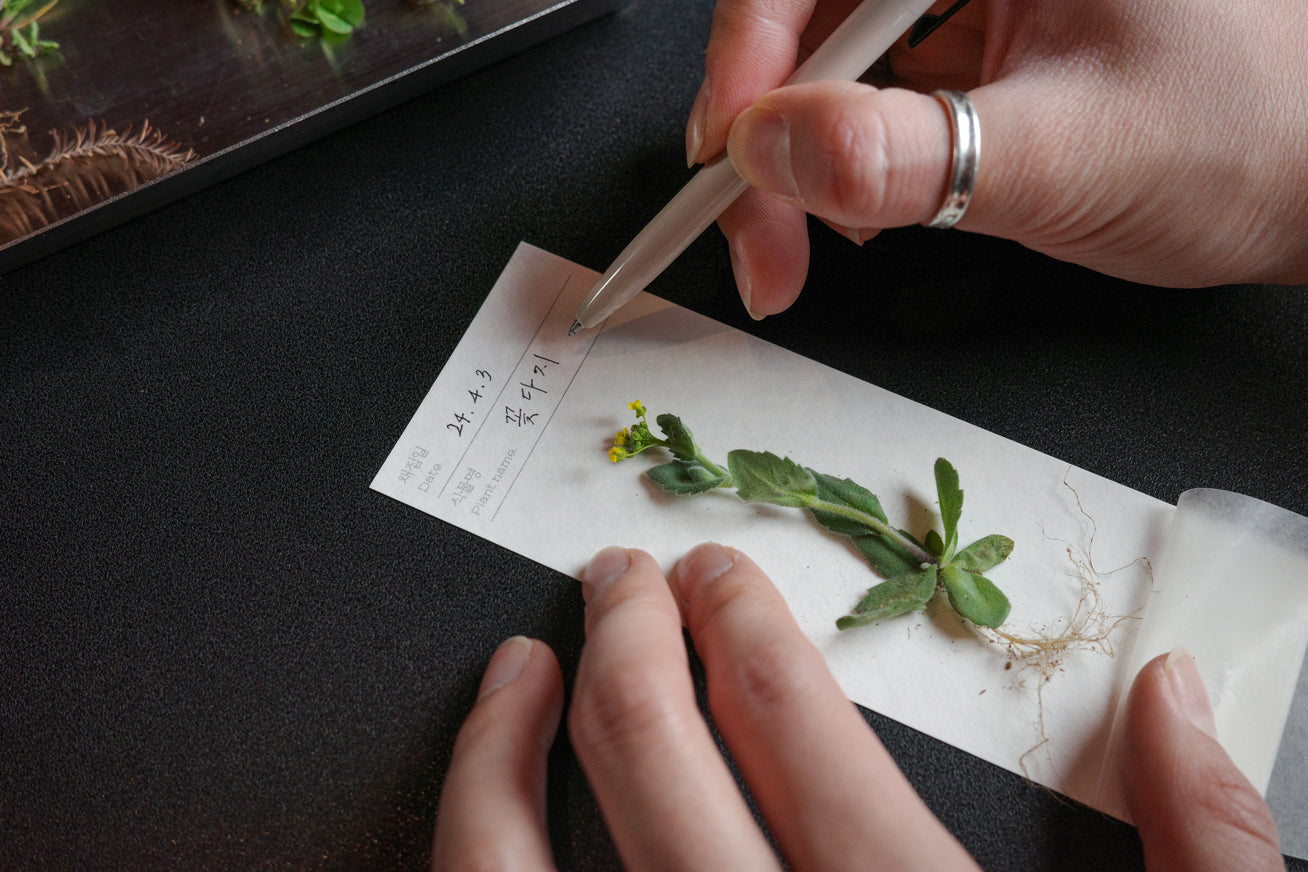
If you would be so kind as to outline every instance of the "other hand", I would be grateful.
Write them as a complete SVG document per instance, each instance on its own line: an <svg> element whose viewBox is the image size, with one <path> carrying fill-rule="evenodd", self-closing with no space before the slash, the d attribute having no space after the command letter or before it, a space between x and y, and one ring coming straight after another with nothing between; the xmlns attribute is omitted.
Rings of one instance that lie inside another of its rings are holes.
<svg viewBox="0 0 1308 872"><path fill-rule="evenodd" d="M793 620L781 596L753 561L731 549L709 543L687 553L667 579L643 551L613 548L598 552L585 572L586 634L569 720L569 733L623 861L629 869L780 869L780 865L746 805L696 705L682 633L683 620L705 665L712 714L790 867L803 872L865 868L977 869L972 859L926 808ZM1152 660L1140 673L1129 700L1125 779L1151 870L1284 869L1269 809L1213 738L1213 721L1202 683L1188 656ZM545 821L545 760L562 711L563 688L558 663L545 644L516 636L495 652L483 680L480 697L459 735L440 799L432 869L550 870L554 866Z"/></svg>

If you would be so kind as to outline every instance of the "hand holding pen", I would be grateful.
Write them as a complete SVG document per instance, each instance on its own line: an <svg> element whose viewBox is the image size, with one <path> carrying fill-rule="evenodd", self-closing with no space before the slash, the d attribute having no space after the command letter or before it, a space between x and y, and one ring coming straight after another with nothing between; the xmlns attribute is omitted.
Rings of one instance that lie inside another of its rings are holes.
<svg viewBox="0 0 1308 872"><path fill-rule="evenodd" d="M1308 8L1262 0L1234 7L1219 0L1195 0L1167 5L1133 0L1090 0L1074 3L1033 0L973 0L913 49L904 36L888 51L888 63L898 88L881 89L849 82L819 81L782 87L798 61L817 48L856 5L850 0L799 0L793 3L719 0L706 56L706 77L691 111L686 144L691 162L706 162L723 153L748 187L720 215L741 297L755 318L780 313L797 298L808 270L807 211L858 243L886 228L934 222L954 193L968 196L956 228L1012 239L1036 250L1122 278L1164 286L1308 282L1308 138ZM969 117L934 92L965 94L976 136L982 141L970 181L960 180L958 124ZM954 4L939 2L931 9L938 14Z"/></svg>
<svg viewBox="0 0 1308 872"><path fill-rule="evenodd" d="M1308 7L1261 0L1235 6L1215 0L1162 4L1132 0L1090 0L1074 3L1033 0L974 0L913 49L902 39L890 50L887 63L902 91L839 83L819 83L772 92L795 56L818 44L851 2L818 0L816 6L724 0L718 4L706 59L706 78L692 110L686 141L693 160L703 161L723 150L753 188L722 214L720 225L728 240L738 285L750 311L759 317L783 311L797 297L806 275L808 248L803 212L811 212L854 240L865 241L881 229L927 222L940 205L951 154L946 112L927 92L947 88L967 93L976 109L983 145L970 204L957 229L1009 238L1042 252L1126 279L1167 286L1200 286L1239 282L1308 283L1308 98Z"/></svg>

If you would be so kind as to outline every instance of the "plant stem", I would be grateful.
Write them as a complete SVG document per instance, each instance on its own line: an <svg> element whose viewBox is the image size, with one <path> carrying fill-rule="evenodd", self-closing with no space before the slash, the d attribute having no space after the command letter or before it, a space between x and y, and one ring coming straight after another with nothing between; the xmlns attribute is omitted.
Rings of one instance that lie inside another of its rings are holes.
<svg viewBox="0 0 1308 872"><path fill-rule="evenodd" d="M702 454L697 444L693 444L695 460L715 474L723 477L723 481L715 487L721 488L734 488L733 478L728 470L723 468L710 460ZM668 447L665 441L664 447Z"/></svg>
<svg viewBox="0 0 1308 872"><path fill-rule="evenodd" d="M939 563L939 559L922 548L918 543L874 516L865 513L851 507L814 498L807 506L810 510L826 512L854 520L901 547L921 563L935 565Z"/></svg>

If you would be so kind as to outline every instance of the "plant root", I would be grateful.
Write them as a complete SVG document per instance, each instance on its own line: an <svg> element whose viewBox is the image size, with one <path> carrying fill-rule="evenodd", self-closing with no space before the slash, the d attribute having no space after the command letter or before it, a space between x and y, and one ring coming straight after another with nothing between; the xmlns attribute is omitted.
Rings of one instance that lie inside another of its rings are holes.
<svg viewBox="0 0 1308 872"><path fill-rule="evenodd" d="M1064 475L1063 484L1071 493L1083 523L1084 545L1046 535L1046 540L1064 544L1071 567L1067 574L1077 582L1080 596L1070 616L1057 621L1054 629L1044 628L1028 633L976 628L977 634L988 641L1005 647L1012 663L1018 663L1018 683L1022 684L1024 675L1034 673L1036 686L1038 743L1024 753L1019 761L1024 774L1029 778L1028 761L1032 755L1047 747L1050 741L1045 727L1044 688L1062 668L1065 657L1080 651L1095 652L1111 657L1115 656L1115 636L1123 622L1139 620L1139 611L1124 615L1110 613L1101 593L1102 579L1136 566L1142 566L1152 579L1152 566L1145 555L1112 570L1101 570L1094 564L1093 551L1097 528L1094 518L1084 508L1080 495Z"/></svg>

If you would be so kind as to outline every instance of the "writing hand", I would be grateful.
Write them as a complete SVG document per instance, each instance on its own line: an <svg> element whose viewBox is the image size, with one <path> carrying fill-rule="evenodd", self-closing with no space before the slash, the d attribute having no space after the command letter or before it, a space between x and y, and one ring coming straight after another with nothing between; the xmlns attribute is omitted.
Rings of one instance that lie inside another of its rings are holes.
<svg viewBox="0 0 1308 872"><path fill-rule="evenodd" d="M1166 286L1308 281L1308 201L1300 195L1308 186L1308 99L1308 7L1263 0L1235 5L1217 0L1162 4L1127 0L974 0L914 50L901 41L888 56L899 89L844 83L818 83L775 90L806 52L824 38L853 6L852 0L718 0L706 55L706 76L687 125L689 159L702 162L725 148L737 169L754 187L721 217L742 298L755 317L781 312L798 296L809 264L805 210L855 240L865 240L882 228L927 222L941 205L951 155L947 116L926 91L945 87L967 91L978 111L981 133L980 163L971 203L958 228L1012 239L1036 250L1122 278Z"/></svg>

